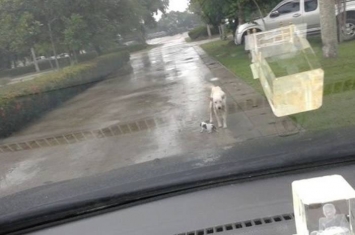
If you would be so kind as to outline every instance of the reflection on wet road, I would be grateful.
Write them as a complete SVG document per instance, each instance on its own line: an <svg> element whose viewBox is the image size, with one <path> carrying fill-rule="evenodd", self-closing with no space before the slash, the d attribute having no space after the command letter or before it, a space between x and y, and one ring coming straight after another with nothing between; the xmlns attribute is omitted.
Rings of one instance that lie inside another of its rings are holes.
<svg viewBox="0 0 355 235"><path fill-rule="evenodd" d="M210 82L223 67L212 64L196 45L185 43L183 35L156 40L150 43L162 43L162 45L149 51L136 53L131 56L133 71L130 75L122 76L114 75L72 99L23 130L9 138L2 140L0 148L0 197L23 190L55 182L97 174L139 163L196 152L197 159L208 155L203 161L207 164L219 157L218 152L244 141L265 136L281 136L277 128L278 122L293 126L289 120L277 120L272 115L266 101L259 95L254 95L252 90L239 83L234 76L225 71L218 83L228 92L228 129L219 129L216 134L199 133L199 123L208 119L209 87Z"/></svg>

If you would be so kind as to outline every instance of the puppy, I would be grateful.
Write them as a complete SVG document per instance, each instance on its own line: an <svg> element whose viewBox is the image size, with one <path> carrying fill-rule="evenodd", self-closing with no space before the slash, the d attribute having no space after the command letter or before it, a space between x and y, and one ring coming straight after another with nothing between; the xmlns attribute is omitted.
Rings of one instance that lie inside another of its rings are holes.
<svg viewBox="0 0 355 235"><path fill-rule="evenodd" d="M200 125L201 129L201 133L205 130L209 132L207 133L213 133L211 132L216 131L217 133L217 131L216 127L212 124L211 123L201 122Z"/></svg>
<svg viewBox="0 0 355 235"><path fill-rule="evenodd" d="M222 116L223 122L223 128L227 128L226 117L227 119L227 108L226 104L227 100L225 92L218 86L214 86L211 90L210 103L210 123L214 122L213 121L213 111L215 115L218 123L218 127L222 128L222 122L221 124L220 116Z"/></svg>

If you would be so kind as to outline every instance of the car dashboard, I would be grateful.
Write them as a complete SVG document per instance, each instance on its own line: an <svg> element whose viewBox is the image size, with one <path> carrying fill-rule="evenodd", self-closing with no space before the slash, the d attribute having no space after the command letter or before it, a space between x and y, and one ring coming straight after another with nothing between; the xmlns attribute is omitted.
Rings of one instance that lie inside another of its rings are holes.
<svg viewBox="0 0 355 235"><path fill-rule="evenodd" d="M34 235L79 234L115 234L135 235L139 234L170 235L244 234L277 235L296 234L294 217L293 212L291 183L296 180L335 174L340 174L353 186L355 186L355 173L353 164L348 166L339 166L323 169L315 169L305 172L299 171L291 174L241 182L204 189L154 201L99 215L52 227L30 233Z"/></svg>

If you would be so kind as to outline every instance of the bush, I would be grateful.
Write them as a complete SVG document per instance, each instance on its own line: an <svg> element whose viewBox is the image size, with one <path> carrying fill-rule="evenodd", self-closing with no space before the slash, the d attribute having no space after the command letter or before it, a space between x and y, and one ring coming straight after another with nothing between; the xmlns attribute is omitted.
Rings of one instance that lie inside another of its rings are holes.
<svg viewBox="0 0 355 235"><path fill-rule="evenodd" d="M208 37L207 27L205 26L200 26L190 31L188 34L191 39L191 40L195 40ZM217 27L211 27L211 33L212 35L216 35L219 34L219 31Z"/></svg>
<svg viewBox="0 0 355 235"><path fill-rule="evenodd" d="M85 54L81 54L77 56L78 60L79 64L80 63L92 60L96 58L97 56L98 58L98 54L94 51L93 52L89 52Z"/></svg>
<svg viewBox="0 0 355 235"><path fill-rule="evenodd" d="M195 40L199 37L200 37L204 35L204 36L208 36L208 33L206 27L202 26L198 27L188 32L188 34L191 40Z"/></svg>
<svg viewBox="0 0 355 235"><path fill-rule="evenodd" d="M0 71L0 77L15 77L31 73L35 73L36 72L34 64L32 64L27 66L21 67ZM52 67L55 67L55 60L47 60L43 61L39 61L38 64L41 71L52 69ZM58 61L61 68L63 68L68 66L71 64L69 58L59 58ZM50 62L52 63L52 66L51 66Z"/></svg>
<svg viewBox="0 0 355 235"><path fill-rule="evenodd" d="M127 47L126 49L130 52L132 53L135 52L146 49L148 45L146 44L140 44L136 45L132 45Z"/></svg>
<svg viewBox="0 0 355 235"><path fill-rule="evenodd" d="M33 120L43 115L43 113L52 109L86 89L96 82L100 81L110 74L125 66L129 60L129 53L125 51L118 53L110 54L99 57L89 62L65 68L60 71L43 75L31 80L6 86L0 88L0 136L5 137L10 135L24 126Z"/></svg>
<svg viewBox="0 0 355 235"><path fill-rule="evenodd" d="M0 71L0 78L4 78L6 77L11 78L20 76L36 72L34 64L32 64L27 66L4 70ZM146 49L148 45L146 44L137 44L139 45L124 46L110 50L106 51L105 54L115 53L119 52L128 51L132 53L137 51ZM97 53L95 52L89 52L87 53L78 55L78 62L80 63L84 62L89 61L98 57ZM41 71L49 70L56 66L55 64L55 60L47 60L43 61L39 61L38 64ZM58 58L59 65L62 69L71 65L70 59L68 58L60 58L59 60ZM50 61L52 63L52 67L50 63Z"/></svg>
<svg viewBox="0 0 355 235"><path fill-rule="evenodd" d="M0 76L1 78L6 77L14 77L26 74L35 72L35 68L34 65L30 65L30 66L19 67L14 69L9 69L0 71Z"/></svg>
<svg viewBox="0 0 355 235"><path fill-rule="evenodd" d="M113 49L109 49L111 50L106 51L106 53L114 53L124 51L128 51L132 53L138 51L146 49L148 46L148 44L136 44L138 45L123 46Z"/></svg>
<svg viewBox="0 0 355 235"><path fill-rule="evenodd" d="M5 77L10 77L10 78L28 74L36 72L34 64L30 64L32 65L5 70L0 71L0 78ZM56 60L52 59L51 60L39 61L38 64L41 71L43 71L51 69L57 65L55 65L55 61ZM95 52L89 52L89 53L78 55L78 61L81 62L85 62L93 59L97 57L97 53ZM58 59L59 65L62 68L72 65L69 58L60 58Z"/></svg>

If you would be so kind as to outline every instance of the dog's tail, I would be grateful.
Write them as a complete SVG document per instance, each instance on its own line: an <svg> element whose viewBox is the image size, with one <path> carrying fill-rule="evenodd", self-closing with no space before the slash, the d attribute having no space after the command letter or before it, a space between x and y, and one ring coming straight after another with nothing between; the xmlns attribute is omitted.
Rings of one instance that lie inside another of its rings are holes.
<svg viewBox="0 0 355 235"><path fill-rule="evenodd" d="M217 86L211 83L206 83L205 87L207 88L205 89L213 90L211 89Z"/></svg>

